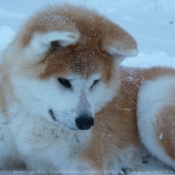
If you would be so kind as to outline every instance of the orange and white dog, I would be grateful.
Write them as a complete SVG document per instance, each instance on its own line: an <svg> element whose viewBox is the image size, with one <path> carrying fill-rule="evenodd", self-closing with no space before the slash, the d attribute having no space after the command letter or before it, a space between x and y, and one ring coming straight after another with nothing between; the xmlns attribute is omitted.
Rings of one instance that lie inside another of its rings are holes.
<svg viewBox="0 0 175 175"><path fill-rule="evenodd" d="M124 169L129 170L145 170L149 168L153 170L167 169L164 165L175 168L175 91L175 70L164 68L139 69L120 67L120 63L126 56L135 56L137 52L137 45L134 39L120 27L94 11L70 5L50 6L40 11L29 19L3 53L0 71L1 75L0 96L0 170L23 168L43 174L93 174L115 174L124 173Z"/></svg>

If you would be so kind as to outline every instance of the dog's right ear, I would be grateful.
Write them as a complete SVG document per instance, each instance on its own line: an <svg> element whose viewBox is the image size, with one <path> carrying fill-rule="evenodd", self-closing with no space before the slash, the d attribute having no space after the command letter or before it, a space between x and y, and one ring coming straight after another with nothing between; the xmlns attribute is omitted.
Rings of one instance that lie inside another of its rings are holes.
<svg viewBox="0 0 175 175"><path fill-rule="evenodd" d="M78 40L80 36L79 32L61 31L51 31L53 32L43 33L35 33L32 37L29 43L26 47L25 49L26 53L37 57L37 56L41 56L47 52L48 50L52 49L59 49L59 47L65 47L69 45L75 44Z"/></svg>

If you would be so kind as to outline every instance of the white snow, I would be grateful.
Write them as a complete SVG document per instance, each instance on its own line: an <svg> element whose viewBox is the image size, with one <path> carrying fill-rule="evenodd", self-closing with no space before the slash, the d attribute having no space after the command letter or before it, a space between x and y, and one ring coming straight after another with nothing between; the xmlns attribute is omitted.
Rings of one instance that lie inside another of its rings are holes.
<svg viewBox="0 0 175 175"><path fill-rule="evenodd" d="M66 2L85 6L90 8L95 9L116 23L117 23L127 31L133 35L136 40L138 44L139 52L138 56L127 59L121 63L126 66L143 67L148 67L156 65L165 66L175 67L175 0L85 0L67 0ZM43 0L39 1L33 0L28 1L20 0L14 0L16 1L8 0L0 0L0 56L1 58L2 51L6 46L12 39L17 31L28 16L32 14L38 9L50 3L52 4L65 2L65 0ZM136 173L130 174L148 174L150 173ZM160 173L154 173L157 174L162 174Z"/></svg>

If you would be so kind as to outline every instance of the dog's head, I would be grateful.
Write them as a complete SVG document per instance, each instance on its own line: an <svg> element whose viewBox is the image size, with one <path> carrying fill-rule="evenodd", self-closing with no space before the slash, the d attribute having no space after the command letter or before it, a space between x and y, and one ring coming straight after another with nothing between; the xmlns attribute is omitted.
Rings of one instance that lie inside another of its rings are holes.
<svg viewBox="0 0 175 175"><path fill-rule="evenodd" d="M76 130L76 129L85 130L90 128L94 123L94 115L108 102L116 95L119 87L119 73L118 64L127 56L133 56L137 54L137 48L136 43L131 36L117 25L111 22L102 16L93 11L78 7L66 5L61 7L50 7L38 13L30 19L18 34L16 38L10 47L15 49L11 52L16 60L13 65L11 76L14 87L15 94L22 103L27 111L32 115L40 116L52 121L57 122L69 129Z"/></svg>

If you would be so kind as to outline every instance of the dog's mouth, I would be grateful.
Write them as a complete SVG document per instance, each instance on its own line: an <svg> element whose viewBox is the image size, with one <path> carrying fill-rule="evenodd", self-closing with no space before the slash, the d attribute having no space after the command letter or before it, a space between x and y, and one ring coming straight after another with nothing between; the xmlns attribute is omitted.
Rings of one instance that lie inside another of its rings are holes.
<svg viewBox="0 0 175 175"><path fill-rule="evenodd" d="M68 130L74 130L74 131L78 130L78 128L71 125L67 125L67 123L62 121L63 122L59 122L63 127L64 128ZM58 122L58 120L56 118L54 113L52 109L49 109L48 113L49 111L49 114L53 120L53 121Z"/></svg>
<svg viewBox="0 0 175 175"><path fill-rule="evenodd" d="M54 121L57 121L52 109L49 109L49 113L51 117Z"/></svg>

